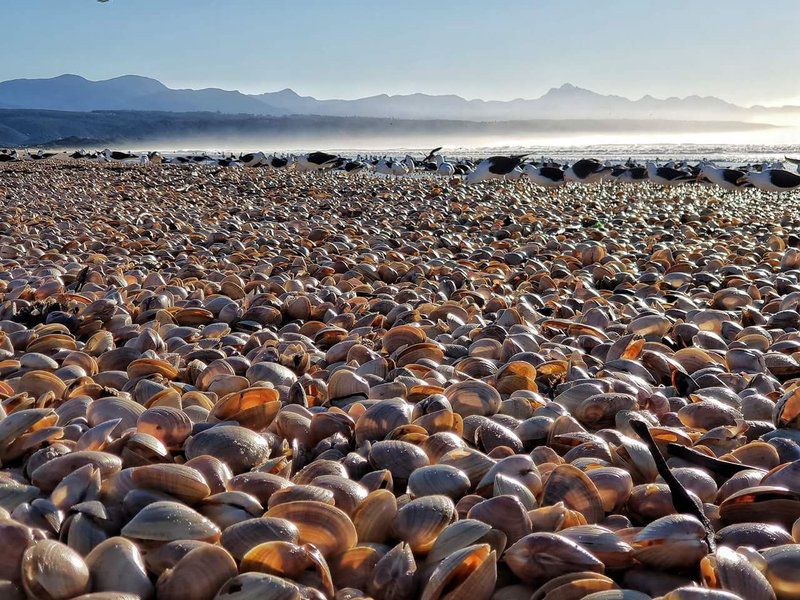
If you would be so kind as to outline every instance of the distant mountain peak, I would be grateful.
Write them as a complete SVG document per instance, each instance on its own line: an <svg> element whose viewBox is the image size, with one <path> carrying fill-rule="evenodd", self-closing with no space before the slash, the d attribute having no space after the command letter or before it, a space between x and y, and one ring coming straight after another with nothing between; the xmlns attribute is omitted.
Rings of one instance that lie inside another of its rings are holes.
<svg viewBox="0 0 800 600"><path fill-rule="evenodd" d="M162 87L168 87L160 81L154 78L138 75L131 74L127 74L108 79L102 81L109 82L133 82L142 83L157 84Z"/></svg>
<svg viewBox="0 0 800 600"><path fill-rule="evenodd" d="M602 95L585 88L579 87L570 83L565 83L560 86L551 88L541 98L552 97L586 96L601 97Z"/></svg>

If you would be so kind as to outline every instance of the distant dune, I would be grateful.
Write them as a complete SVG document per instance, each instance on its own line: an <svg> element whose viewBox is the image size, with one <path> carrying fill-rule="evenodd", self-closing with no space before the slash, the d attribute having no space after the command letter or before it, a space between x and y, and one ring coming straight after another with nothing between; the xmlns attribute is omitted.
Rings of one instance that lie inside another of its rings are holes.
<svg viewBox="0 0 800 600"><path fill-rule="evenodd" d="M234 115L207 112L103 111L83 112L69 111L0 109L0 146L93 146L111 144L193 144L197 147L221 146L225 147L294 144L335 144L347 139L351 144L366 143L373 138L396 144L431 141L463 144L467 140L512 140L534 135L551 136L584 133L703 132L752 131L774 126L751 123L616 119L523 120L519 121L469 122L453 120L421 120L380 118L312 116L272 116Z"/></svg>

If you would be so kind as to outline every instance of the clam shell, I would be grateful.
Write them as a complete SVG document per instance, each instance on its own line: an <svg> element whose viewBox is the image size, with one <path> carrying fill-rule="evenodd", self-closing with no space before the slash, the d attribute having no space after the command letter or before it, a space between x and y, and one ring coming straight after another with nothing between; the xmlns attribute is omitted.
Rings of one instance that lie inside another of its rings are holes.
<svg viewBox="0 0 800 600"><path fill-rule="evenodd" d="M337 589L350 588L361 590L366 588L373 571L377 564L388 550L375 545L358 545L329 560L333 582Z"/></svg>
<svg viewBox="0 0 800 600"><path fill-rule="evenodd" d="M490 416L498 412L501 405L501 398L499 392L487 384L476 380L469 380L451 385L443 392L450 402L454 412L463 417L474 415Z"/></svg>
<svg viewBox="0 0 800 600"><path fill-rule="evenodd" d="M407 481L410 475L417 469L428 465L429 461L427 455L415 445L407 442L396 440L378 441L372 445L369 455L370 463L377 469L387 469L391 472L396 484Z"/></svg>
<svg viewBox="0 0 800 600"><path fill-rule="evenodd" d="M399 398L391 398L386 400L382 400L371 406L355 421L355 434L356 440L359 444L365 441L376 441L384 439L394 428L410 423L411 406Z"/></svg>
<svg viewBox="0 0 800 600"><path fill-rule="evenodd" d="M408 478L408 493L413 497L417 497L440 494L448 496L453 500L457 500L468 492L471 486L470 480L463 471L448 465L430 465L415 469Z"/></svg>
<svg viewBox="0 0 800 600"><path fill-rule="evenodd" d="M533 584L565 574L588 571L603 574L605 565L590 553L575 543L561 536L550 533L533 533L519 539L504 552L504 559L514 574L522 580Z"/></svg>
<svg viewBox="0 0 800 600"><path fill-rule="evenodd" d="M38 598L67 599L88 592L90 585L90 575L89 570L80 555L66 545L50 540L41 540L29 546L25 551L21 565L21 577L24 590L31 597Z"/></svg>
<svg viewBox="0 0 800 600"><path fill-rule="evenodd" d="M210 489L202 475L199 471L185 465L175 464L158 464L136 467L131 475L133 483L140 487L154 489L168 494L182 501L190 504L198 502L211 494Z"/></svg>
<svg viewBox="0 0 800 600"><path fill-rule="evenodd" d="M178 561L172 569L163 572L156 583L156 593L158 598L173 599L204 598L212 598L224 583L238 574L236 563L227 551L218 546L202 546L191 551Z"/></svg>
<svg viewBox="0 0 800 600"><path fill-rule="evenodd" d="M250 572L241 574L228 580L219 590L214 600L301 600L300 591L296 585L282 578L261 573Z"/></svg>
<svg viewBox="0 0 800 600"><path fill-rule="evenodd" d="M634 556L633 549L622 537L608 529L597 525L579 525L560 530L559 534L577 543L582 547L589 551L597 558L603 562L607 569L619 570L633 566L634 562Z"/></svg>
<svg viewBox="0 0 800 600"><path fill-rule="evenodd" d="M66 384L56 375L50 372L41 370L32 370L23 374L19 381L16 392L26 392L34 397L39 397L51 392L57 398L61 398L66 389Z"/></svg>
<svg viewBox="0 0 800 600"><path fill-rule="evenodd" d="M371 492L352 514L352 521L357 533L358 543L385 543L392 529L393 523L398 511L397 500L391 491L383 489L378 489Z"/></svg>
<svg viewBox="0 0 800 600"><path fill-rule="evenodd" d="M410 547L406 544L400 543L394 547L381 558L375 566L368 582L366 591L373 597L390 598L400 600L410 600L416 597L419 584L417 576L417 565Z"/></svg>
<svg viewBox="0 0 800 600"><path fill-rule="evenodd" d="M470 508L467 514L467 518L476 520L486 523L505 534L509 543L513 543L531 532L532 524L524 505L515 496L503 495L478 502Z"/></svg>
<svg viewBox="0 0 800 600"><path fill-rule="evenodd" d="M181 410L170 407L155 407L145 410L138 418L136 427L139 432L151 435L160 441L169 449L179 449L187 437L191 434L192 424L188 416Z"/></svg>
<svg viewBox="0 0 800 600"><path fill-rule="evenodd" d="M143 558L140 551L136 545L128 539L120 537L110 537L94 547L86 557L85 561L91 576L93 592L117 592L128 593L138 597L146 598L152 596L154 589L148 577Z"/></svg>
<svg viewBox="0 0 800 600"><path fill-rule="evenodd" d="M190 540L215 540L219 538L220 530L209 520L190 508L177 502L163 501L157 501L144 507L123 527L121 532L123 536L136 539L157 541Z"/></svg>
<svg viewBox="0 0 800 600"><path fill-rule="evenodd" d="M762 553L765 563L763 573L774 591L777 598L783 600L797 596L800 586L797 566L800 559L800 547L796 544L791 544L765 549Z"/></svg>
<svg viewBox="0 0 800 600"><path fill-rule="evenodd" d="M552 470L544 486L541 501L543 506L551 505L561 501L569 508L581 512L585 517L588 523L597 523L604 517L603 502L599 492L590 478L584 473L572 465L565 464L558 466Z"/></svg>
<svg viewBox="0 0 800 600"><path fill-rule="evenodd" d="M105 452L91 451L75 451L52 459L39 467L31 473L31 482L44 491L51 491L70 473L86 465L91 465L99 470L101 480L121 470L122 462L119 457Z"/></svg>
<svg viewBox="0 0 800 600"><path fill-rule="evenodd" d="M355 545L358 540L356 530L346 513L331 505L313 501L296 501L280 504L272 508L265 513L265 517L285 519L293 523L299 531L299 543L304 544L312 544L326 557L340 553Z"/></svg>
<svg viewBox="0 0 800 600"><path fill-rule="evenodd" d="M784 488L771 486L756 486L743 489L728 496L720 505L720 517L725 524L749 522L755 521L779 525L789 530L800 515L800 498L798 494Z"/></svg>
<svg viewBox="0 0 800 600"><path fill-rule="evenodd" d="M177 562L194 549L210 545L208 542L197 540L178 540L161 544L155 543L155 549L150 549L144 556L148 571L156 576L160 576L163 572L174 567Z"/></svg>
<svg viewBox="0 0 800 600"><path fill-rule="evenodd" d="M694 517L687 515L670 515L654 520L633 537L632 543L636 559L649 566L660 569L683 568L697 564L708 552L708 548L704 540L706 533L702 524Z"/></svg>
<svg viewBox="0 0 800 600"><path fill-rule="evenodd" d="M262 517L245 520L228 527L222 532L220 543L237 561L241 560L248 551L259 544L272 541L283 541L297 543L299 536L299 531L293 523L284 519Z"/></svg>
<svg viewBox="0 0 800 600"><path fill-rule="evenodd" d="M497 578L496 561L496 555L486 543L461 549L448 556L436 567L422 593L421 600L438 600L442 598L456 598L465 595L480 600L488 600L493 594Z"/></svg>
<svg viewBox="0 0 800 600"><path fill-rule="evenodd" d="M228 425L221 425L212 427L193 436L186 441L185 450L187 458L191 459L204 455L210 455L219 459L227 465L234 474L242 473L256 467L269 457L270 449L266 440L256 433L243 427Z"/></svg>
<svg viewBox="0 0 800 600"><path fill-rule="evenodd" d="M776 597L766 577L742 555L725 546L720 546L714 555L708 555L701 560L700 569L703 582L708 588L726 590L737 594L743 598L758 600L772 600Z"/></svg>
<svg viewBox="0 0 800 600"><path fill-rule="evenodd" d="M400 508L395 516L393 524L394 537L408 543L412 551L416 554L429 552L440 532L448 525L457 519L457 514L452 500L446 496L438 495L431 495L416 499L409 502Z"/></svg>
<svg viewBox="0 0 800 600"><path fill-rule="evenodd" d="M0 556L0 579L8 580L17 583L21 583L21 566L24 554L27 548L34 540L33 532L29 527L6 518L0 521L0 537L6 545L4 552Z"/></svg>

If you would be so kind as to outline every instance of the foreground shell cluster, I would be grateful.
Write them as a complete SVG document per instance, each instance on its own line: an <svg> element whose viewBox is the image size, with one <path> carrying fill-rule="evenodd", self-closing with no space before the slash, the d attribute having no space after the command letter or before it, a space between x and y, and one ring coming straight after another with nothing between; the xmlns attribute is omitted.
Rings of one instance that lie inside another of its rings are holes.
<svg viewBox="0 0 800 600"><path fill-rule="evenodd" d="M777 201L749 192L719 199L711 189L580 187L536 195L508 184L482 190L426 181L347 181L337 175L65 164L20 164L0 169L0 597L48 599L415 599L787 599L800 597L800 244L796 199Z"/></svg>

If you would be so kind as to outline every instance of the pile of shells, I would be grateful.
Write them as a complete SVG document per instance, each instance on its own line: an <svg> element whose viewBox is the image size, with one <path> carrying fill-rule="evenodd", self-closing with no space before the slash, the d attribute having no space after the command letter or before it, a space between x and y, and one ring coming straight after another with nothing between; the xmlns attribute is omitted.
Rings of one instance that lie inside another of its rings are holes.
<svg viewBox="0 0 800 600"><path fill-rule="evenodd" d="M710 189L571 187L537 195L511 184L468 189L454 182L347 180L339 176L214 169L24 163L0 169L0 598L126 600L155 598L205 600L295 599L456 600L647 599L783 600L800 597L800 215L795 198L777 202L752 191L720 198Z"/></svg>

